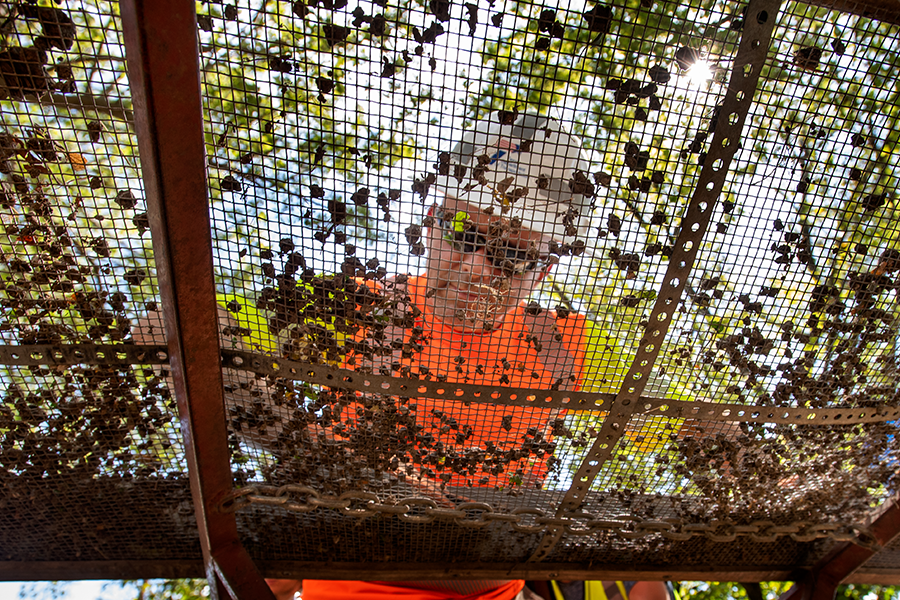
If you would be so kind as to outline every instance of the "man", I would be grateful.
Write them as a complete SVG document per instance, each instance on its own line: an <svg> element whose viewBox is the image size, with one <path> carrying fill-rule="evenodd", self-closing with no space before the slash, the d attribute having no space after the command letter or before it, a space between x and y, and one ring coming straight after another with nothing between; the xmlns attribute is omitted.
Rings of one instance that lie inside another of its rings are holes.
<svg viewBox="0 0 900 600"><path fill-rule="evenodd" d="M440 197L425 219L424 245L428 254L425 274L390 281L381 288L384 293L402 296L411 306L416 324L407 330L387 332L396 340L393 353L364 357L350 354L344 366L448 382L535 389L578 389L584 357L584 320L581 315L548 312L524 303L561 254L580 251L588 228L589 206L593 192L581 154L580 142L564 132L558 122L545 117L499 112L478 123L449 154L441 155L436 184ZM549 409L417 399L419 415L438 414L454 422L454 430L466 432L461 445L504 453L523 447L523 440L548 440L555 414ZM302 592L304 600L405 597L426 600L443 598L497 600L539 597L520 581L418 582L305 581ZM547 472L542 451L536 456L527 456L477 472L460 470L441 479L448 485L506 487L529 485L539 487ZM664 584L641 583L631 600L666 598ZM281 599L291 597L297 587L283 580L270 583Z"/></svg>
<svg viewBox="0 0 900 600"><path fill-rule="evenodd" d="M349 354L345 366L445 382L534 389L578 389L584 357L584 317L574 314L556 314L524 303L560 256L586 234L592 188L583 186L586 180L579 142L562 131L558 121L533 115L513 116L498 112L477 123L449 155L442 155L437 183L440 203L431 207L425 220L424 241L427 259L424 275L392 280L382 286L382 294L403 298L415 319L413 326L385 331L383 345L392 345L394 352L366 357ZM465 443L455 445L486 450L498 454L521 448L526 437L538 444L550 437L551 409L455 402L417 398L419 418L437 413L455 420L453 431L465 433ZM546 474L546 461L531 455L481 472L453 473L445 484L499 487L540 484Z"/></svg>

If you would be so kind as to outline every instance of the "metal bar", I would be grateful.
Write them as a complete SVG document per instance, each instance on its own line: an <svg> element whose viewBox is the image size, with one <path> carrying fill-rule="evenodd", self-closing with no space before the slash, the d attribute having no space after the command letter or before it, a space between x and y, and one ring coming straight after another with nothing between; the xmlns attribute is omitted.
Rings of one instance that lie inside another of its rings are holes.
<svg viewBox="0 0 900 600"><path fill-rule="evenodd" d="M795 571L791 568L771 569L736 569L735 565L716 568L633 569L627 565L602 565L546 563L514 564L510 563L468 564L393 563L386 565L362 563L306 562L300 561L256 561L257 568L269 578L302 578L313 573L322 579L361 578L384 580L398 579L481 578L495 579L505 577L540 579L613 579L678 581L693 580L758 582L790 580ZM197 578L206 576L202 560L105 561L0 561L0 581L45 580L138 579L153 578ZM866 570L862 567L841 583L894 585L900 578L900 569Z"/></svg>
<svg viewBox="0 0 900 600"><path fill-rule="evenodd" d="M168 346L122 344L110 345L74 344L70 345L62 344L55 345L41 344L39 345L0 345L0 365L24 366L39 365L59 366L64 365L85 365L168 364Z"/></svg>
<svg viewBox="0 0 900 600"><path fill-rule="evenodd" d="M388 580L468 578L500 579L505 578L550 579L588 579L684 581L689 580L758 582L790 579L793 569L737 569L737 565L721 568L634 569L628 565L603 565L548 563L433 564L429 563L392 563L388 564L282 561L256 561L257 568L269 578L301 579L312 575L324 579L365 579ZM18 561L0 562L0 581L177 578L198 578L206 576L202 560L113 561ZM896 583L900 572L894 570L877 577L865 575L857 583Z"/></svg>
<svg viewBox="0 0 900 600"><path fill-rule="evenodd" d="M862 567L847 578L842 583L848 583L868 585L896 585L900 578L900 568L881 568L868 570Z"/></svg>
<svg viewBox="0 0 900 600"><path fill-rule="evenodd" d="M761 582L766 581L788 580L793 572L792 568L772 569L750 569L720 570L698 567L666 570L660 569L635 569L629 564L610 565L551 563L493 563L489 564L455 563L350 563L283 561L258 561L257 566L268 578L300 579L313 576L318 579L343 579L388 581L400 580L481 579L550 579L583 580L591 579L612 580L681 581L687 580Z"/></svg>
<svg viewBox="0 0 900 600"><path fill-rule="evenodd" d="M563 408L568 411L606 412L615 398L615 394L605 393L543 390L531 388L500 388L481 385L457 383L450 384L432 380L420 380L374 374L362 374L354 370L334 368L328 365L316 365L243 351L222 349L223 366L270 376L366 393L395 394L402 396L414 394L419 397L499 405L550 408ZM816 409L763 407L756 405L675 400L641 395L635 403L634 415L645 414L675 418L722 422L747 422L815 425L848 424L892 421L900 418L900 405L882 405L875 407L849 407Z"/></svg>
<svg viewBox="0 0 900 600"><path fill-rule="evenodd" d="M125 0L120 4L147 205L165 320L170 359L203 554L212 590L219 589L213 557L217 551L239 543L234 516L214 511L217 499L232 489L224 410L207 189L195 3L191 0ZM228 578L241 584L232 590L235 598L274 598L249 558L240 568L241 575Z"/></svg>
<svg viewBox="0 0 900 600"><path fill-rule="evenodd" d="M834 549L815 566L806 577L782 596L782 600L832 600L838 585L850 577L871 558L900 534L900 500L896 497L889 501L879 515L868 529L868 534L861 536L858 541L841 544Z"/></svg>
<svg viewBox="0 0 900 600"><path fill-rule="evenodd" d="M781 2L777 0L750 0L740 42L734 61L727 91L722 102L715 132L689 204L682 219L679 234L658 296L634 359L594 443L585 456L566 495L558 508L558 515L575 510L581 505L594 480L613 453L629 419L640 410L640 401L684 290L730 168L731 162L738 149L744 122L750 109L775 26ZM542 537L529 561L543 561L564 535L564 528L556 527Z"/></svg>
<svg viewBox="0 0 900 600"><path fill-rule="evenodd" d="M397 391L401 395L414 392L421 397L500 405L551 408L564 408L569 411L604 412L616 394L603 393L541 390L530 388L500 388L470 384L448 384L439 382L369 374L323 365L313 365L257 353L224 349L221 353L223 365L234 369L362 392L392 393ZM848 407L815 409L762 407L755 405L676 400L641 395L635 413L705 421L773 423L816 425L869 423L897 420L900 416L900 405L883 405L875 407ZM158 345L92 345L86 344L46 345L0 345L0 365L26 366L39 365L120 364L168 364L168 347Z"/></svg>
<svg viewBox="0 0 900 600"><path fill-rule="evenodd" d="M247 553L245 548L238 542L216 551L213 556L213 561L219 580L223 586L233 598L257 598L252 595L244 595L244 590L249 590L256 584L256 580L261 577L259 572ZM270 590L266 585L266 591Z"/></svg>
<svg viewBox="0 0 900 600"><path fill-rule="evenodd" d="M45 580L135 579L149 579L153 578L172 579L205 577L204 565L201 560L146 560L134 561L105 560L101 561L0 561L0 581Z"/></svg>
<svg viewBox="0 0 900 600"><path fill-rule="evenodd" d="M832 585L829 590L825 590L824 586L818 585L815 579L812 575L807 574L806 576L798 580L796 584L781 596L779 600L812 600L813 596L813 591L818 588L819 595L815 597L825 600L833 600L836 589L836 585Z"/></svg>
<svg viewBox="0 0 900 600"><path fill-rule="evenodd" d="M804 0L804 3L832 10L874 19L893 24L900 24L900 12L896 0Z"/></svg>

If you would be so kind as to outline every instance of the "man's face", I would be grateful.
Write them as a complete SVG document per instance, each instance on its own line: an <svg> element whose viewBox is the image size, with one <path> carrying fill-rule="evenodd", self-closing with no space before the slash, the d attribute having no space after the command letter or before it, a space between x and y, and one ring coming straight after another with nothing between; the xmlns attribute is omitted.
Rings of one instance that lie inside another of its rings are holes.
<svg viewBox="0 0 900 600"><path fill-rule="evenodd" d="M425 241L428 251L428 289L426 302L434 315L455 329L479 332L493 330L518 303L529 295L546 272L550 238L487 214L459 200L447 198L442 206L432 212L433 223L426 231Z"/></svg>

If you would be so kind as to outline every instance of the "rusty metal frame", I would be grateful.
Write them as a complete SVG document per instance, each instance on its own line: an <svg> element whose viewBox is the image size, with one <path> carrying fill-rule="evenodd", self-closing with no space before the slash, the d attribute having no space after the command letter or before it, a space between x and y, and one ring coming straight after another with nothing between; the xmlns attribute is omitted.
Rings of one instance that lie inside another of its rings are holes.
<svg viewBox="0 0 900 600"><path fill-rule="evenodd" d="M489 565L465 563L394 563L388 564L296 561L290 560L259 560L255 565L265 576L275 578L295 578L304 574L313 574L320 579L339 578L389 580L470 578L581 579L598 578L602 579L683 581L687 580L761 582L797 579L797 571L788 567L775 569L726 567L667 569L632 569L627 565L605 565L602 571L592 564L548 563L493 563ZM19 581L25 573L30 580L148 579L199 578L205 575L205 566L201 560L174 560L102 561L0 561L0 581ZM900 581L900 571L893 569L866 570L864 566L844 579L842 583L893 585Z"/></svg>
<svg viewBox="0 0 900 600"><path fill-rule="evenodd" d="M694 577L757 581L794 578L806 574L806 579L785 597L794 600L832 598L836 584L858 576L865 579L864 563L900 533L900 505L895 497L871 525L872 538L839 545L811 571L762 570L730 571L711 570L635 571L625 565L600 571L591 565L543 563L472 565L298 563L294 561L265 561L256 566L240 543L234 515L216 510L216 503L233 490L225 426L207 192L195 5L192 0L125 0L120 4L144 181L166 323L169 360L172 368L203 555L203 565L196 561L105 561L101 563L0 563L0 580L26 572L48 578L84 577L185 577L205 571L215 596L238 598L273 598L259 571L271 576L289 577L301 572L315 573L316 577L394 579L472 577L584 577L666 579ZM868 0L864 2L811 0L810 4L898 23L900 14L889 0Z"/></svg>
<svg viewBox="0 0 900 600"><path fill-rule="evenodd" d="M214 510L219 497L233 488L224 411L207 187L196 14L194 0L124 0L120 5L143 177L165 321L169 353L206 573L215 597L275 599L239 540L234 516Z"/></svg>
<svg viewBox="0 0 900 600"><path fill-rule="evenodd" d="M100 579L113 580L199 578L204 576L204 564L201 560L181 559L171 560L114 560L90 561L0 561L0 581L39 580L93 580Z"/></svg>
<svg viewBox="0 0 900 600"><path fill-rule="evenodd" d="M830 600L834 598L837 586L852 576L868 560L900 535L900 497L896 496L884 504L879 516L875 518L868 529L868 533L856 541L838 545L811 570L799 577L795 576L791 579L799 579L798 583L782 596L780 600Z"/></svg>
<svg viewBox="0 0 900 600"><path fill-rule="evenodd" d="M811 5L856 15L867 18L876 19L888 23L896 25L900 24L900 11L896 2L892 0L802 0L806 3Z"/></svg>
<svg viewBox="0 0 900 600"><path fill-rule="evenodd" d="M266 560L259 562L259 568L270 578L295 578L298 573L314 574L317 579L342 579L388 581L467 579L519 579L542 580L558 579L581 580L680 581L727 581L762 582L789 579L794 571L790 568L756 568L712 569L696 568L670 569L634 569L627 563L602 565L602 569L593 563L542 563L528 562L478 563L398 563L314 562Z"/></svg>

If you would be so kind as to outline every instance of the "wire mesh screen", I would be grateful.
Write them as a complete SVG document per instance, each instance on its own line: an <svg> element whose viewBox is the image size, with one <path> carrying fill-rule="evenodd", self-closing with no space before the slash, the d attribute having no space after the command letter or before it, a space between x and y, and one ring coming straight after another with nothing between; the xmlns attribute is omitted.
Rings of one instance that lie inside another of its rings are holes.
<svg viewBox="0 0 900 600"><path fill-rule="evenodd" d="M527 557L558 518L568 527L556 561L604 561L626 548L643 563L673 564L735 539L750 545L717 554L771 565L817 554L802 543L848 535L895 486L895 273L900 267L893 216L896 27L803 4L788 4L779 12L768 58L755 64L738 50L747 18L762 23L777 16L728 2L488 6L434 1L426 6L333 2L209 6L199 21L222 326L239 367L250 359L259 376L235 380L228 394L238 504L279 503L295 516L258 506L246 509L253 524L273 518L270 536L252 538L261 555L379 560L518 560ZM740 143L715 134L737 116L723 110L729 86L738 99L753 97ZM642 339L656 326L667 328L649 375L629 380ZM671 264L681 249L694 261L680 297L667 297ZM560 514L585 462L596 463L581 510ZM677 245L693 199L708 230L701 243ZM638 382L642 400L613 431L606 415ZM700 197L701 170L719 171L733 157L722 193ZM757 90L736 90L735 73L762 73ZM346 513L319 522L326 507Z"/></svg>
<svg viewBox="0 0 900 600"><path fill-rule="evenodd" d="M900 250L896 226L897 26L819 5L762 2L487 3L300 1L198 3L197 23L224 390L234 489L221 508L235 511L243 542L254 559L334 562L507 564L529 560L633 569L702 567L784 569L809 566L836 544L863 534L880 504L897 492L897 305ZM0 418L5 559L195 558L199 553L167 356L162 319L116 4L86 1L2 5L0 174L3 394ZM40 522L40 536L18 534Z"/></svg>
<svg viewBox="0 0 900 600"><path fill-rule="evenodd" d="M114 3L2 4L0 72L2 76L0 234L3 256L0 309L3 350L0 462L3 561L74 560L90 561L197 558L199 549L174 398L167 383L164 357L134 352L135 322L150 315L160 315L124 55Z"/></svg>

